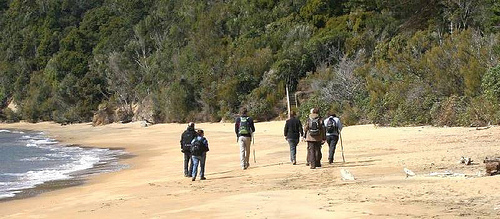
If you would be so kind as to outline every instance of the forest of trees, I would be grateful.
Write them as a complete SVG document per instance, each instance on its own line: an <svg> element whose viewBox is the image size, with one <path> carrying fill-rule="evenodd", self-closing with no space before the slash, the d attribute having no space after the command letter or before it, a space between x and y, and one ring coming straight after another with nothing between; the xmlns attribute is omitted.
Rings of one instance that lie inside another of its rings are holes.
<svg viewBox="0 0 500 219"><path fill-rule="evenodd" d="M221 0L0 0L0 121L55 121L60 123L89 122L99 108L116 112L116 121L132 120L140 107L156 122L216 121L231 120L241 106L248 107L250 115L261 121L283 117L286 112L285 87L304 96L298 110L303 117L315 105L324 113L330 110L337 112L347 124L374 123L385 125L403 125L476 126L500 123L500 1L494 0ZM11 103L17 104L17 110L7 107Z"/></svg>

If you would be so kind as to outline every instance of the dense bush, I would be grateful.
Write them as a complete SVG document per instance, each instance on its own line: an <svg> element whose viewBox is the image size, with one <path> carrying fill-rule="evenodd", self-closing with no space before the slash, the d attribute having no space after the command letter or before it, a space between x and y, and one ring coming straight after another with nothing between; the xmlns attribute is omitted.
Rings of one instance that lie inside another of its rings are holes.
<svg viewBox="0 0 500 219"><path fill-rule="evenodd" d="M489 0L466 1L462 2L442 0L431 1L411 0L401 4L387 0L371 1L349 0L244 0L222 1L170 0L27 1L9 0L0 2L0 105L3 109L8 99L20 104L20 112L16 115L4 112L4 116L35 122L49 120L65 123L90 121L101 103L112 107L121 121L140 118L134 108L148 109L154 122L171 122L232 120L242 106L248 107L251 115L260 121L281 118L286 111L285 88L303 93L299 110L304 119L312 107L320 107L322 116L333 110L348 124L371 122L386 125L480 125L499 122L498 110L500 102L499 38L500 2Z"/></svg>
<svg viewBox="0 0 500 219"><path fill-rule="evenodd" d="M482 80L482 84L481 85L485 96L491 101L498 103L500 99L500 64L496 66L489 69L485 74Z"/></svg>

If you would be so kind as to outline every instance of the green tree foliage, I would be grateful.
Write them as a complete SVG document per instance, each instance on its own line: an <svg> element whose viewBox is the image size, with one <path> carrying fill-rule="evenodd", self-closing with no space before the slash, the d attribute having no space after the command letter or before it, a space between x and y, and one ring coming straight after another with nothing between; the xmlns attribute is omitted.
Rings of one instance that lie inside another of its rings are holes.
<svg viewBox="0 0 500 219"><path fill-rule="evenodd" d="M369 122L392 125L434 124L441 125L478 125L498 122L498 76L500 4L493 0L402 0L244 0L222 1L172 0L101 0L91 1L69 0L38 0L34 1L0 0L0 106L4 108L11 99L20 104L20 114L3 110L3 119L37 121L52 120L64 123L90 121L99 104L116 107L123 121L133 117L138 105L149 102L156 122L214 121L233 118L241 106L246 106L257 120L269 120L286 112L285 87L302 93L300 111L303 118L312 107L320 107L323 114L334 110L349 124ZM476 106L483 100L489 100L483 109Z"/></svg>
<svg viewBox="0 0 500 219"><path fill-rule="evenodd" d="M493 67L489 69L483 77L481 86L484 92L485 96L489 98L491 102L492 101L497 102L500 100L500 64L498 65Z"/></svg>

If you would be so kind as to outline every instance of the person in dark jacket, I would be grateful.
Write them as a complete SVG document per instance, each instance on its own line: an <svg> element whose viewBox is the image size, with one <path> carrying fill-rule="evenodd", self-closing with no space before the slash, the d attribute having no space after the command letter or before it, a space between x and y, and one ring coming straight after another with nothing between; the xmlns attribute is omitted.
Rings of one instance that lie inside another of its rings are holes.
<svg viewBox="0 0 500 219"><path fill-rule="evenodd" d="M252 140L252 135L255 131L255 126L252 118L247 115L247 109L243 107L240 111L241 116L236 119L235 124L235 131L240 148L240 156L241 168L244 170L248 168L249 166L250 149L250 145Z"/></svg>
<svg viewBox="0 0 500 219"><path fill-rule="evenodd" d="M285 138L288 142L290 147L290 160L293 165L296 165L296 148L299 142L301 136L304 136L302 125L299 119L296 118L296 114L293 110L290 113L290 118L286 121L284 129L284 134Z"/></svg>
<svg viewBox="0 0 500 219"><path fill-rule="evenodd" d="M195 124L191 121L188 125L187 129L182 133L180 143L181 147L181 151L184 155L184 173L185 177L191 177L193 166L192 158L190 150L191 143L193 139L197 136L197 134L195 130Z"/></svg>
<svg viewBox="0 0 500 219"><path fill-rule="evenodd" d="M304 126L304 139L308 144L308 156L307 161L310 165L311 170L317 167L321 167L321 148L322 144L324 144L326 140L326 136L324 128L323 121L319 115L319 110L316 108L311 109L311 113L308 118L306 123Z"/></svg>
<svg viewBox="0 0 500 219"><path fill-rule="evenodd" d="M195 142L198 141L200 142L202 147L201 147L199 151L192 151L193 168L192 169L192 181L195 181L197 174L198 164L200 164L200 180L204 180L206 179L204 175L205 172L206 154L209 150L208 144L208 140L204 137L204 131L200 129L200 130L196 131L198 136L193 139L191 143L194 147Z"/></svg>

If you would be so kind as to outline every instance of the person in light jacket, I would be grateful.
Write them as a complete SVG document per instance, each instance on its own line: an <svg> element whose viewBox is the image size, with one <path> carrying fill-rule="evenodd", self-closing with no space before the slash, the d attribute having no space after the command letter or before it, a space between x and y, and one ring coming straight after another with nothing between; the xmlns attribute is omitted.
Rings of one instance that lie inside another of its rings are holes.
<svg viewBox="0 0 500 219"><path fill-rule="evenodd" d="M337 144L339 139L339 135L343 127L343 126L339 118L333 112L329 112L329 117L324 120L325 129L326 133L326 142L328 143L329 149L329 153L328 160L329 164L332 164L334 160L334 156Z"/></svg>

